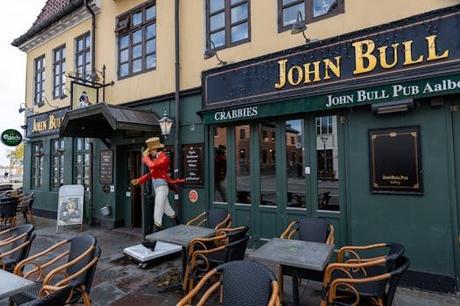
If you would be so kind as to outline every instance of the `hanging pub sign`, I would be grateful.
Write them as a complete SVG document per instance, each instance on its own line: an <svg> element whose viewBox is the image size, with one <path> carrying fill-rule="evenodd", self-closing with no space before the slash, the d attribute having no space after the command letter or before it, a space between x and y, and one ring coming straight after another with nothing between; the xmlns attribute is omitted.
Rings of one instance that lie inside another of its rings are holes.
<svg viewBox="0 0 460 306"><path fill-rule="evenodd" d="M422 194L423 190L422 179L422 170L420 146L420 127L402 127L398 128L371 130L369 131L370 145L370 168L371 190L374 193L393 193L416 194Z"/></svg>
<svg viewBox="0 0 460 306"><path fill-rule="evenodd" d="M84 108L99 102L98 93L98 87L93 86L74 81L71 81L71 101L72 109L77 109Z"/></svg>
<svg viewBox="0 0 460 306"><path fill-rule="evenodd" d="M27 117L26 121L27 125L26 133L27 137L33 137L50 135L59 133L59 129L64 118L66 113L69 111L69 108L63 108L55 110L49 112L38 114Z"/></svg>
<svg viewBox="0 0 460 306"><path fill-rule="evenodd" d="M9 146L13 147L19 145L22 141L22 134L18 131L14 129L6 129L1 135L1 140L4 145Z"/></svg>
<svg viewBox="0 0 460 306"><path fill-rule="evenodd" d="M308 44L295 48L203 72L203 108L205 112L220 109L220 113L213 113L214 117L206 120L213 122L256 118L264 113L254 108L254 104L264 105L271 101L283 101L279 104L288 104L295 100L297 108L317 110L341 107L351 107L357 104L375 103L387 100L438 94L443 91L460 92L460 87L457 77L460 73L460 28L458 24L460 16L460 5L455 6L383 25ZM425 79L425 83L416 88L407 83ZM429 81L431 79L452 76L452 80L442 79L440 84ZM369 89L377 86L387 86L382 89ZM287 109L297 109L290 105L286 105Z"/></svg>
<svg viewBox="0 0 460 306"><path fill-rule="evenodd" d="M182 166L184 178L186 179L185 185L192 186L199 186L203 185L203 149L204 145L201 143L199 144L195 144L183 145L182 149L183 159L183 164Z"/></svg>
<svg viewBox="0 0 460 306"><path fill-rule="evenodd" d="M104 185L111 185L113 182L113 151L111 150L101 150L100 153L100 183Z"/></svg>

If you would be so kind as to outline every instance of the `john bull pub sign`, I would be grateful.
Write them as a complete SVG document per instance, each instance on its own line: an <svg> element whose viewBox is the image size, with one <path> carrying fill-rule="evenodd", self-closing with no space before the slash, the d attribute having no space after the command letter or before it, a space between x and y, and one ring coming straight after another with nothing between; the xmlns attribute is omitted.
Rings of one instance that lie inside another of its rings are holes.
<svg viewBox="0 0 460 306"><path fill-rule="evenodd" d="M289 50L209 71L203 73L204 109L204 119L207 123L257 118L262 116L286 114L294 112L323 110L412 98L426 97L460 92L460 5L407 19L379 27L344 35L324 41L320 41Z"/></svg>
<svg viewBox="0 0 460 306"><path fill-rule="evenodd" d="M35 115L27 117L27 137L34 137L50 135L58 133L62 122L64 119L65 115L71 108L63 108L54 111Z"/></svg>

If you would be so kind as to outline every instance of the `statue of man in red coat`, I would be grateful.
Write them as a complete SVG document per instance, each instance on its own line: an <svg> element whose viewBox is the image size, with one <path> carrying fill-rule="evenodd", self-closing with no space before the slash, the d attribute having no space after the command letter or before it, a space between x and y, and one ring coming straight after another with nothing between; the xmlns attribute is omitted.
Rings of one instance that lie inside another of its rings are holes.
<svg viewBox="0 0 460 306"><path fill-rule="evenodd" d="M186 180L180 179L173 180L168 174L168 172L170 165L170 161L167 155L162 150L164 146L158 137L153 137L146 140L147 148L144 152L142 160L145 165L149 168L149 173L139 178L135 179L131 182L134 186L145 183L151 179L155 194L154 215L154 232L158 231L162 229L162 224L163 214L165 214L172 219L173 219L176 224L181 224L174 210L170 204L168 199L169 191L169 185L173 185L182 183ZM155 243L151 244L145 242L144 245L154 250Z"/></svg>

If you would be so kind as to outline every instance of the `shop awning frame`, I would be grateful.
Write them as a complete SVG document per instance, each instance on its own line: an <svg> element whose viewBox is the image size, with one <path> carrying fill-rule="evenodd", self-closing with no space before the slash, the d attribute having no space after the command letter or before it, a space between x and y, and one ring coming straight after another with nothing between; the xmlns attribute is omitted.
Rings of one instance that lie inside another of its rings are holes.
<svg viewBox="0 0 460 306"><path fill-rule="evenodd" d="M60 127L60 137L76 137L97 138L102 140L106 145L110 147L110 139L115 131L133 131L160 132L159 118L155 113L146 111L136 110L131 108L109 105L105 103L100 103L84 108L69 111L65 116Z"/></svg>

